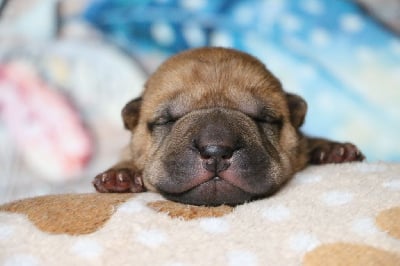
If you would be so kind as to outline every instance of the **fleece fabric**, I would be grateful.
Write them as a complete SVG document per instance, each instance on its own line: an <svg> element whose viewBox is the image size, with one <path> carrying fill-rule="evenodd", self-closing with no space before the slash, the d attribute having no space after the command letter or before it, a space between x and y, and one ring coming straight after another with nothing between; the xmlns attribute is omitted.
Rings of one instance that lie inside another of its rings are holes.
<svg viewBox="0 0 400 266"><path fill-rule="evenodd" d="M299 173L278 192L273 196L234 207L225 206L213 207L198 207L171 202L154 193L128 194L71 194L42 196L13 202L0 206L0 265L249 265L400 265L400 164L378 163L351 163L351 164L316 166L310 167Z"/></svg>

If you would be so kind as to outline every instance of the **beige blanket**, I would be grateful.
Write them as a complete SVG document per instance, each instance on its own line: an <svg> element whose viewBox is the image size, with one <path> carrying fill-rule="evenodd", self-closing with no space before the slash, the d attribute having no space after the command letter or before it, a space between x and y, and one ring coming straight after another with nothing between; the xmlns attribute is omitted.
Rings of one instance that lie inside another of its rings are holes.
<svg viewBox="0 0 400 266"><path fill-rule="evenodd" d="M77 194L44 196L15 202L0 206L0 265L237 265L400 265L400 164L376 163L357 163L350 164L310 167L296 175L283 189L274 196L232 208L227 206L212 208L188 206L166 201L161 196L152 193L134 194Z"/></svg>

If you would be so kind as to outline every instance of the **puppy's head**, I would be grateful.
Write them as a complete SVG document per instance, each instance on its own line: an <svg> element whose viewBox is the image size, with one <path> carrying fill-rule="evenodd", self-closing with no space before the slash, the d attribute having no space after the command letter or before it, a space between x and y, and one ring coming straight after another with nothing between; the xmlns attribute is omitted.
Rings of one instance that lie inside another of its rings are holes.
<svg viewBox="0 0 400 266"><path fill-rule="evenodd" d="M257 59L241 52L220 48L202 48L188 51L177 55L166 61L149 79L142 97L127 104L123 111L125 126L132 131L132 158L143 173L144 182L147 188L155 190L172 200L197 205L239 204L272 193L291 176L293 172L304 165L305 160L299 152L300 146L297 128L302 124L306 110L305 102L299 97L284 92L278 80Z"/></svg>

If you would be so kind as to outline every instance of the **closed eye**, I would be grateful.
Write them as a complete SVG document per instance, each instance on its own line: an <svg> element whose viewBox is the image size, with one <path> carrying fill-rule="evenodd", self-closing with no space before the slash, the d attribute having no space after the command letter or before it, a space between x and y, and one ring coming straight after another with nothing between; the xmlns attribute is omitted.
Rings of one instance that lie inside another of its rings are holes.
<svg viewBox="0 0 400 266"><path fill-rule="evenodd" d="M251 117L255 122L260 123L269 123L271 124L282 123L282 119L281 118L267 115L263 115L265 116Z"/></svg>
<svg viewBox="0 0 400 266"><path fill-rule="evenodd" d="M248 114L253 121L260 125L265 125L278 126L278 128L281 128L283 124L283 117L279 114L275 112L273 108L267 106L262 103L258 103L258 108L257 112L250 114Z"/></svg>
<svg viewBox="0 0 400 266"><path fill-rule="evenodd" d="M279 129L282 127L283 123L283 119L278 117L270 116L264 116L260 117L252 117L253 121L257 123L257 124L264 125L269 125L278 127Z"/></svg>
<svg viewBox="0 0 400 266"><path fill-rule="evenodd" d="M150 131L153 131L156 127L167 126L172 126L179 118L172 117L168 116L162 116L148 123L148 127Z"/></svg>

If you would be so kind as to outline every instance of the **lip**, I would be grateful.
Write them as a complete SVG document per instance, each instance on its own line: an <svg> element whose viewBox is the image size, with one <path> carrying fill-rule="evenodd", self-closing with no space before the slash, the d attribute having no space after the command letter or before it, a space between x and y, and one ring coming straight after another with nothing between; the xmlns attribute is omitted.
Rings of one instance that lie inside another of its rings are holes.
<svg viewBox="0 0 400 266"><path fill-rule="evenodd" d="M198 185L184 192L180 193L165 193L161 192L166 198L175 201L187 204L198 205L214 206L226 204L227 205L236 205L244 203L251 200L255 196L252 194L247 192L225 180L219 177L215 177Z"/></svg>

